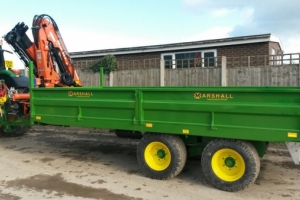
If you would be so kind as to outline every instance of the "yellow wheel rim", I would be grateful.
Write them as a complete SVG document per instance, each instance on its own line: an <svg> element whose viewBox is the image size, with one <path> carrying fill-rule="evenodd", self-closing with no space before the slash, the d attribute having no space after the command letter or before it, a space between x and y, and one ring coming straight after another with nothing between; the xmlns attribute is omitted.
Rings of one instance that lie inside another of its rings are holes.
<svg viewBox="0 0 300 200"><path fill-rule="evenodd" d="M245 171L245 162L241 155L237 152L231 149L223 149L219 150L213 155L211 163L212 167L213 170L217 177L218 177L223 180L228 182L232 182L238 180L244 175Z"/></svg>
<svg viewBox="0 0 300 200"><path fill-rule="evenodd" d="M171 161L171 154L169 148L164 144L160 142L150 142L152 143L148 144L144 152L144 158L148 166L152 169L158 171L160 171L164 170L170 165Z"/></svg>

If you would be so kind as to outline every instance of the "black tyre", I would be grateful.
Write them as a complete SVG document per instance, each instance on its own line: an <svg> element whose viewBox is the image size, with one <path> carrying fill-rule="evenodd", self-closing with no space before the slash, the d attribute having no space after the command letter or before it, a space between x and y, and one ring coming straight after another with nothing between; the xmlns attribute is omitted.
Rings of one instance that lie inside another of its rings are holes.
<svg viewBox="0 0 300 200"><path fill-rule="evenodd" d="M0 137L15 137L22 136L26 133L27 133L30 128L29 126L11 126L11 131L4 131L4 127L0 127Z"/></svg>
<svg viewBox="0 0 300 200"><path fill-rule="evenodd" d="M128 138L137 139L141 139L143 135L141 134L143 133L135 131L121 130L115 130L116 137L117 136L123 138Z"/></svg>
<svg viewBox="0 0 300 200"><path fill-rule="evenodd" d="M159 134L149 133L145 135L140 141L137 148L137 159L140 167L143 172L149 177L154 179L165 180L174 177L179 174L182 170L186 162L187 157L187 153L185 145L181 138L179 136L164 134Z"/></svg>
<svg viewBox="0 0 300 200"><path fill-rule="evenodd" d="M226 139L215 139L208 143L204 150L202 154L201 163L203 172L209 182L217 188L221 189L221 190L233 192L242 190L246 188L253 183L256 179L259 173L260 169L260 160L258 154L256 150L251 143L243 141Z"/></svg>

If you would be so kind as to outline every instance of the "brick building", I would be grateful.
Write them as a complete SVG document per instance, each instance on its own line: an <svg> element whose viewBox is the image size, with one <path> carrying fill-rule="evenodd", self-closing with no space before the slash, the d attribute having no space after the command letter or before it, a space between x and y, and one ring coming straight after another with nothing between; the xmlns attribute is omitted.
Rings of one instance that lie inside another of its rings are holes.
<svg viewBox="0 0 300 200"><path fill-rule="evenodd" d="M222 56L225 56L233 61L237 58L240 62L244 57L259 56L271 56L283 54L279 38L276 37L270 34L263 34L261 35L253 35L218 39L198 41L157 45L134 47L97 50L90 51L74 52L69 53L75 64L78 68L88 68L93 62L106 55L111 54L115 56L117 60L119 69L134 68L144 67L145 68L159 68L161 60L164 60L165 68L175 68L198 67L209 67L218 66Z"/></svg>

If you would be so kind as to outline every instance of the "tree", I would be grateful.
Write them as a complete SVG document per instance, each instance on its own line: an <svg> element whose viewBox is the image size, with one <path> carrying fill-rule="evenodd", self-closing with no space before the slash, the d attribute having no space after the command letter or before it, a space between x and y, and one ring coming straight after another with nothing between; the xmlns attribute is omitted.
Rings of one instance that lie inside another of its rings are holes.
<svg viewBox="0 0 300 200"><path fill-rule="evenodd" d="M104 69L104 73L108 74L112 71L117 71L117 63L116 59L114 55L107 55L93 63L89 68L93 70L95 73L100 71L100 67L103 67Z"/></svg>

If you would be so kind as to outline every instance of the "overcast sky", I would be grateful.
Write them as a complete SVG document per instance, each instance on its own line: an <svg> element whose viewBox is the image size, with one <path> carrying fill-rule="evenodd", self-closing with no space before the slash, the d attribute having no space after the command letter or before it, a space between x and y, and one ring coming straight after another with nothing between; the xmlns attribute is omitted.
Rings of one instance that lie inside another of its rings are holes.
<svg viewBox="0 0 300 200"><path fill-rule="evenodd" d="M86 0L82 1L78 0L53 0L49 1L25 0L12 0L8 1L1 1L0 24L0 35L4 35L18 22L24 22L30 27L32 23L32 18L37 14L47 14L53 17L58 25L69 52L125 47L172 43L240 36L249 35L270 33L280 38L282 46L285 53L300 53L300 38L298 32L299 26L298 26L300 2L299 0L250 0L150 0L146 1L138 0ZM6 54L6 58L16 60L16 58ZM22 63L16 61L15 64L19 69ZM31 36L31 31L26 32ZM7 49L10 47L3 46Z"/></svg>

